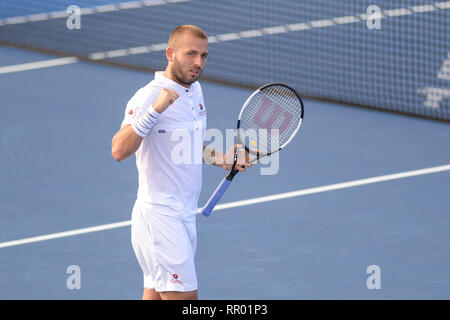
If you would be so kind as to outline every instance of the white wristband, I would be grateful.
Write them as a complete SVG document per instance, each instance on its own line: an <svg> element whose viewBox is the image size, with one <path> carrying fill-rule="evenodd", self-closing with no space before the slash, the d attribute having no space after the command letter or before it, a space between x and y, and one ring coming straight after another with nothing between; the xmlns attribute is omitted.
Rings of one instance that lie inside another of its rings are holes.
<svg viewBox="0 0 450 320"><path fill-rule="evenodd" d="M157 123L159 118L161 114L156 111L153 108L151 104L146 111L139 117L133 122L132 126L136 134L142 137L143 139L147 135L151 128Z"/></svg>

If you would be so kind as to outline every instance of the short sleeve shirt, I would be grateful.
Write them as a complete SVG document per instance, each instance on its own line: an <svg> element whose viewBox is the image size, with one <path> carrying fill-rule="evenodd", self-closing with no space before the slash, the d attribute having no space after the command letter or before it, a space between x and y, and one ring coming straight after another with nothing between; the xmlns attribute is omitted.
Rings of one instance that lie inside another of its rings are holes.
<svg viewBox="0 0 450 320"><path fill-rule="evenodd" d="M203 145L206 128L206 109L200 84L196 82L188 88L180 85L164 76L163 72L156 72L154 80L136 92L127 105L122 125L130 124L146 110L156 99L163 88L175 90L180 97L161 114L157 123L153 126L136 153L136 163L138 171L139 183L137 195L137 200L149 206L157 213L183 218L196 214L198 209L198 200L201 192L202 180Z"/></svg>

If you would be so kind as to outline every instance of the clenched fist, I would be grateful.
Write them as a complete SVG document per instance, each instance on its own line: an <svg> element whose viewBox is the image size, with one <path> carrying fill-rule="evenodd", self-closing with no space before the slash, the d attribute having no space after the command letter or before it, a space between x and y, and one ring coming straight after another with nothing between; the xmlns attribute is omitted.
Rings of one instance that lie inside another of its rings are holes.
<svg viewBox="0 0 450 320"><path fill-rule="evenodd" d="M163 88L160 92L158 96L153 104L153 108L156 112L161 113L165 111L170 105L174 103L174 102L179 96L175 90Z"/></svg>

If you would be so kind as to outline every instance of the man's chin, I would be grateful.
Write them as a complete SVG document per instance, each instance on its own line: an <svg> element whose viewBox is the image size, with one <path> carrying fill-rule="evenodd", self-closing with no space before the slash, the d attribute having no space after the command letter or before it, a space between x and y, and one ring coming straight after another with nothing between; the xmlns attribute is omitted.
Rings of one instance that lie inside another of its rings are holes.
<svg viewBox="0 0 450 320"><path fill-rule="evenodd" d="M200 72L199 74L192 74L190 77L191 81L194 82L198 80L200 76Z"/></svg>
<svg viewBox="0 0 450 320"><path fill-rule="evenodd" d="M195 75L197 76L191 76L187 79L186 80L184 83L185 84L190 85L197 81L198 80L200 75Z"/></svg>

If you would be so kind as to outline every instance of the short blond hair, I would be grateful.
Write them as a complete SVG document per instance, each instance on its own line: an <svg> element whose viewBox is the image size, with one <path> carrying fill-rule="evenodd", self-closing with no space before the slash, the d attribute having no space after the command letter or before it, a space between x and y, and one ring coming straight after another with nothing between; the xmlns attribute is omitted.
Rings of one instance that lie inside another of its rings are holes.
<svg viewBox="0 0 450 320"><path fill-rule="evenodd" d="M203 39L208 40L207 34L200 28L196 26L192 25L181 25L174 29L171 34L169 38L168 45L173 48L177 38L182 35L188 33L196 37Z"/></svg>

